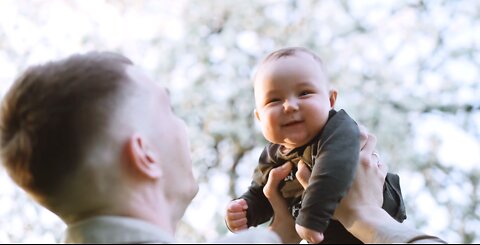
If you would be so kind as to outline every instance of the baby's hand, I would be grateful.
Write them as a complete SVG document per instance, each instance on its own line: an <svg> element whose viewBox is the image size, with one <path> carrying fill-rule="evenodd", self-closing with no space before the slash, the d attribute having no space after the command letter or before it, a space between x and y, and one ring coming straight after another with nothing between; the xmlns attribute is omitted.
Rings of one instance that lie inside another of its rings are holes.
<svg viewBox="0 0 480 245"><path fill-rule="evenodd" d="M246 211L248 207L247 202L243 199L238 199L231 202L227 205L226 219L226 223L231 232L236 232L247 229L248 228L247 223Z"/></svg>
<svg viewBox="0 0 480 245"><path fill-rule="evenodd" d="M323 233L304 227L298 224L296 224L295 227L298 234L302 239L307 241L309 243L319 243L323 241L324 237Z"/></svg>

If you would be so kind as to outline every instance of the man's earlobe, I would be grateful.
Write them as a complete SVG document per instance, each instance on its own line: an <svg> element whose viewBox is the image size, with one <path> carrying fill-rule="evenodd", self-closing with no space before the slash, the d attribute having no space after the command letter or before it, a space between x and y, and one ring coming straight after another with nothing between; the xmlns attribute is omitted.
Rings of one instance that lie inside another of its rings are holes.
<svg viewBox="0 0 480 245"><path fill-rule="evenodd" d="M154 151L151 150L144 137L137 134L135 134L130 137L128 144L129 154L129 162L131 163L131 167L136 170L141 174L150 178L157 178L162 175L162 171L160 165L159 160L156 156Z"/></svg>

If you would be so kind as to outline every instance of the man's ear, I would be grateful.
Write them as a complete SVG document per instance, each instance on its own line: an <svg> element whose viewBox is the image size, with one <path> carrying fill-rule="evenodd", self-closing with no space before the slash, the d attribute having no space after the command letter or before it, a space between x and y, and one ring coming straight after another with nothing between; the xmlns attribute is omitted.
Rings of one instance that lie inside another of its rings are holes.
<svg viewBox="0 0 480 245"><path fill-rule="evenodd" d="M162 176L162 172L159 161L154 152L150 150L145 138L137 134L133 134L130 138L128 142L128 151L129 161L128 161L133 169L138 171L141 174L150 178L154 179Z"/></svg>
<svg viewBox="0 0 480 245"><path fill-rule="evenodd" d="M329 97L331 109L333 109L336 101L337 95L337 90L333 89L331 89L329 93Z"/></svg>
<svg viewBox="0 0 480 245"><path fill-rule="evenodd" d="M254 110L254 114L256 119L260 122L260 117L258 112L255 108Z"/></svg>

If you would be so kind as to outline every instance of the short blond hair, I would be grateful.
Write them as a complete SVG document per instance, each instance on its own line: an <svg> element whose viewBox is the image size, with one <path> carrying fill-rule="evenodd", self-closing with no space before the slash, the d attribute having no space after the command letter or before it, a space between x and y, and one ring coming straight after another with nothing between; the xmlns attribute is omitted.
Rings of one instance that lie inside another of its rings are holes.
<svg viewBox="0 0 480 245"><path fill-rule="evenodd" d="M255 74L253 75L253 79L254 85L258 74L262 67L269 62L273 60L277 60L281 58L286 57L292 56L301 52L312 56L313 59L318 62L318 63L324 72L325 72L325 67L323 63L323 60L314 52L306 48L300 47L288 47L286 48L282 48L274 51L270 53L262 59L258 65ZM326 82L328 83L328 78Z"/></svg>
<svg viewBox="0 0 480 245"><path fill-rule="evenodd" d="M318 61L321 66L323 67L323 62L321 58L312 51L308 49L301 47L286 47L288 48L283 48L275 51L269 54L264 58L260 64L263 64L268 62L268 61L280 59L280 58L294 55L299 52L302 52L311 55L314 60Z"/></svg>
<svg viewBox="0 0 480 245"><path fill-rule="evenodd" d="M65 59L28 68L14 83L4 98L0 110L0 145L2 162L10 176L19 186L32 195L49 198L59 192L66 180L73 175L86 156L90 144L95 141L96 135L102 132L108 124L117 99L123 91L127 90L129 78L125 71L126 66L133 64L127 57L112 53L91 52L83 55L74 55Z"/></svg>

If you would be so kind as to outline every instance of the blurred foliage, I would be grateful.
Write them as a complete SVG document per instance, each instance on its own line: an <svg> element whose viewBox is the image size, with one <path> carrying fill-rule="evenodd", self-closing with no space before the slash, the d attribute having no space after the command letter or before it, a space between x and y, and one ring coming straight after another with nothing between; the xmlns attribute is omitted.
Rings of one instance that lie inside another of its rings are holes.
<svg viewBox="0 0 480 245"><path fill-rule="evenodd" d="M337 108L343 108L376 135L382 160L389 165L390 171L400 174L404 197L407 205L408 222L422 230L439 236L453 243L480 243L479 199L480 153L480 75L480 2L473 0L414 0L402 1L294 0L236 1L232 0L134 1L6 1L0 2L0 66L4 72L0 76L0 92L5 92L11 82L28 65L95 49L121 52L146 69L156 79L170 88L175 110L189 125L195 170L201 189L179 228L178 240L183 241L205 241L227 233L223 220L224 209L228 201L246 190L260 152L265 142L253 117L254 104L251 77L260 58L275 49L287 46L304 46L317 52L325 62L330 79L339 92ZM41 210L16 188L13 192L1 191L0 197L14 204L2 212L0 242L25 242L47 233L59 242L63 225L60 221L46 223L40 216L24 217L25 210ZM9 226L7 221L22 224L20 228ZM53 228L48 231L28 227Z"/></svg>

